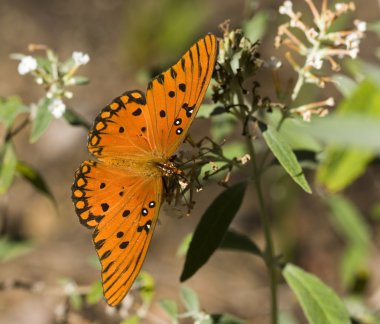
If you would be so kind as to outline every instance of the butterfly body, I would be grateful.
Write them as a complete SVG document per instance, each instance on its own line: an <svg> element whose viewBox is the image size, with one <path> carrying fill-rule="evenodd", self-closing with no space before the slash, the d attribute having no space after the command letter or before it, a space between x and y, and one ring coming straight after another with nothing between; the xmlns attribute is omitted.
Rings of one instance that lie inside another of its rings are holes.
<svg viewBox="0 0 380 324"><path fill-rule="evenodd" d="M212 75L216 57L216 38L212 35L207 35L192 46L179 62L148 83L146 94L138 90L128 91L115 99L101 111L95 120L94 125L88 136L88 150L98 161L85 160L75 173L75 179L72 189L72 197L77 215L84 226L93 229L93 242L102 267L102 279L104 295L109 305L117 306L127 293L140 270L146 254L158 216L163 197L163 177L180 176L182 173L170 159L183 141L200 105Z"/></svg>

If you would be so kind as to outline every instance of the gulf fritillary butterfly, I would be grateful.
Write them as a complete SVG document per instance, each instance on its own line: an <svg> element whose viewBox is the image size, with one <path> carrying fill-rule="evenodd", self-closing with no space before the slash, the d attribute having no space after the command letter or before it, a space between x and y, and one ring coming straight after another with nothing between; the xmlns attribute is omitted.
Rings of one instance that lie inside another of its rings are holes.
<svg viewBox="0 0 380 324"><path fill-rule="evenodd" d="M126 295L140 270L146 255L157 220L163 196L163 178L180 173L170 159L184 139L201 103L211 78L216 58L217 44L215 35L209 34L192 46L179 61L165 72L154 78L148 85L146 93L136 90L126 92L104 108L96 118L93 127L88 136L88 150L99 161L85 160L75 173L75 181L72 187L72 197L77 215L84 226L94 230L92 236L95 248L101 263L101 271L104 295L108 305L117 306Z"/></svg>

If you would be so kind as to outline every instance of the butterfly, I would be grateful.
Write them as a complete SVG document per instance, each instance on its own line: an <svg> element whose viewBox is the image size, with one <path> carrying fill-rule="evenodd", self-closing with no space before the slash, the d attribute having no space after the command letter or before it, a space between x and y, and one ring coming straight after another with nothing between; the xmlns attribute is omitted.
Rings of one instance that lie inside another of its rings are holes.
<svg viewBox="0 0 380 324"><path fill-rule="evenodd" d="M214 35L208 34L192 46L177 63L148 83L146 93L137 90L128 91L115 99L99 113L88 136L88 150L98 160L85 160L75 173L75 180L72 186L72 199L80 222L88 228L93 229L92 239L101 264L101 271L103 291L107 303L112 306L118 305L128 292L143 264L158 217L164 194L163 178L182 173L170 159L183 141L203 99L212 75L217 53L217 41Z"/></svg>

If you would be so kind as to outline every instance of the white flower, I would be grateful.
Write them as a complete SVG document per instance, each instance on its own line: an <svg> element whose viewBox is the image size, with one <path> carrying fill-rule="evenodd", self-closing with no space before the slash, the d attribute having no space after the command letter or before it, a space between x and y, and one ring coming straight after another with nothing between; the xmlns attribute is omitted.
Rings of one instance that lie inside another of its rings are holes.
<svg viewBox="0 0 380 324"><path fill-rule="evenodd" d="M354 59L356 58L359 52L359 48L352 48L349 52L350 57Z"/></svg>
<svg viewBox="0 0 380 324"><path fill-rule="evenodd" d="M292 2L288 0L284 2L283 5L279 7L279 13L285 15L291 15L293 12L292 6L293 6Z"/></svg>
<svg viewBox="0 0 380 324"><path fill-rule="evenodd" d="M63 101L62 100L57 98L52 100L48 107L48 109L55 118L61 118L65 112L66 108L66 107Z"/></svg>
<svg viewBox="0 0 380 324"><path fill-rule="evenodd" d="M354 23L356 27L359 32L365 32L367 28L367 23L365 21L355 20Z"/></svg>
<svg viewBox="0 0 380 324"><path fill-rule="evenodd" d="M239 159L242 165L244 165L249 161L251 160L251 156L248 154L246 154Z"/></svg>
<svg viewBox="0 0 380 324"><path fill-rule="evenodd" d="M322 57L319 53L315 53L313 54L308 56L306 61L306 65L307 64L313 67L318 70L322 68L323 62Z"/></svg>
<svg viewBox="0 0 380 324"><path fill-rule="evenodd" d="M178 182L180 186L180 187L182 190L186 189L189 185L189 184L186 180L180 179Z"/></svg>
<svg viewBox="0 0 380 324"><path fill-rule="evenodd" d="M90 60L90 59L89 55L82 52L78 52L76 51L72 53L72 58L77 66L83 65L87 64Z"/></svg>
<svg viewBox="0 0 380 324"><path fill-rule="evenodd" d="M329 97L326 101L325 103L326 105L331 107L335 105L335 102L333 97Z"/></svg>
<svg viewBox="0 0 380 324"><path fill-rule="evenodd" d="M309 36L309 37L313 38L317 38L319 34L314 28L311 28L306 31L306 32Z"/></svg>
<svg viewBox="0 0 380 324"><path fill-rule="evenodd" d="M18 66L18 72L20 75L24 75L29 73L37 69L38 64L35 58L31 56L24 56L21 60Z"/></svg>
<svg viewBox="0 0 380 324"><path fill-rule="evenodd" d="M64 94L65 97L69 99L73 98L73 92L69 91L65 91Z"/></svg>
<svg viewBox="0 0 380 324"><path fill-rule="evenodd" d="M69 296L75 293L77 289L77 288L76 284L72 282L69 282L65 284L63 288L64 288L64 291L67 296Z"/></svg>
<svg viewBox="0 0 380 324"><path fill-rule="evenodd" d="M343 10L346 6L346 4L344 3L337 3L335 4L335 8L338 12L339 11Z"/></svg>
<svg viewBox="0 0 380 324"><path fill-rule="evenodd" d="M264 62L264 66L268 68L275 69L279 69L282 65L282 61L277 58L273 56L271 56L268 60Z"/></svg>
<svg viewBox="0 0 380 324"><path fill-rule="evenodd" d="M305 122L310 122L311 120L311 113L308 109L307 111L301 112L302 117Z"/></svg>

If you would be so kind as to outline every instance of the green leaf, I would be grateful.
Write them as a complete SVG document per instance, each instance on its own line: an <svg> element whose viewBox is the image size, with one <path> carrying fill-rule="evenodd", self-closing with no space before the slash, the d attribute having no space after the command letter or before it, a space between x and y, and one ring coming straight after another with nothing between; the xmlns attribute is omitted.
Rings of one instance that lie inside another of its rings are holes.
<svg viewBox="0 0 380 324"><path fill-rule="evenodd" d="M363 279L363 277L367 278L369 275L369 269L368 265L369 255L369 249L357 244L348 244L345 248L342 257L340 267L340 279L344 288L349 291L353 290L358 279Z"/></svg>
<svg viewBox="0 0 380 324"><path fill-rule="evenodd" d="M317 137L331 144L327 149L325 154L322 159L317 172L317 179L321 183L331 192L336 192L342 190L349 185L362 174L364 173L368 164L373 159L375 152L380 152L380 142L378 139L380 136L380 89L370 81L365 81L360 84L352 95L340 104L333 116L327 118L319 119L316 123L312 123L310 128L306 131L311 131Z"/></svg>
<svg viewBox="0 0 380 324"><path fill-rule="evenodd" d="M213 201L204 214L196 228L187 254L183 271L180 280L184 281L191 277L199 268L203 266L220 245L231 222L239 209L242 202L247 184L246 182L242 182L231 187L225 190Z"/></svg>
<svg viewBox="0 0 380 324"><path fill-rule="evenodd" d="M312 192L304 176L301 166L300 166L294 153L288 144L279 136L278 132L274 128L269 125L266 131L263 132L263 136L269 148L288 174L289 174L296 183L299 184L302 189L308 193Z"/></svg>
<svg viewBox="0 0 380 324"><path fill-rule="evenodd" d="M81 310L82 306L83 306L83 302L81 297L78 293L74 293L69 296L69 301L71 305L74 309L78 311Z"/></svg>
<svg viewBox="0 0 380 324"><path fill-rule="evenodd" d="M361 60L356 60L352 63L356 65L355 69L357 69L358 74L361 74L363 78L364 77L371 80L372 81L378 85L376 86L380 86L380 66L376 64L369 63Z"/></svg>
<svg viewBox="0 0 380 324"><path fill-rule="evenodd" d="M17 158L13 148L13 146L10 142L6 142L1 149L0 154L0 194L6 192L12 183L14 176L16 168L17 162Z"/></svg>
<svg viewBox="0 0 380 324"><path fill-rule="evenodd" d="M49 99L45 97L45 98L41 99L37 107L37 112L35 117L32 122L32 128L30 137L30 141L31 143L35 143L45 132L49 126L53 118L53 117L51 113L48 109L49 106L51 102L51 99Z"/></svg>
<svg viewBox="0 0 380 324"><path fill-rule="evenodd" d="M243 28L243 29L245 36L253 42L255 42L263 37L267 29L268 24L270 16L270 15L269 11L265 10L260 10L255 14L253 18L244 23Z"/></svg>
<svg viewBox="0 0 380 324"><path fill-rule="evenodd" d="M368 272L368 262L371 240L370 229L363 216L355 206L349 200L342 196L336 195L332 195L326 198L326 200L331 212L330 219L337 232L343 237L346 242L346 247L343 254L340 266L342 283L345 288L352 289L358 276Z"/></svg>
<svg viewBox="0 0 380 324"><path fill-rule="evenodd" d="M51 191L44 180L40 173L32 167L24 162L18 161L16 166L16 170L19 175L20 175L26 180L36 189L40 192L46 195L55 205L57 204Z"/></svg>
<svg viewBox="0 0 380 324"><path fill-rule="evenodd" d="M91 285L90 290L86 296L86 303L90 305L93 305L98 303L103 297L103 291L102 282L100 281L96 281Z"/></svg>
<svg viewBox="0 0 380 324"><path fill-rule="evenodd" d="M141 271L143 272L140 272L137 279L140 285L139 292L139 294L144 304L150 304L153 298L155 290L154 291L155 283L154 279L148 272L144 271Z"/></svg>
<svg viewBox="0 0 380 324"><path fill-rule="evenodd" d="M247 322L233 315L226 313L224 314L212 314L211 317L213 321L212 322L212 323L217 324L244 324Z"/></svg>
<svg viewBox="0 0 380 324"><path fill-rule="evenodd" d="M336 87L341 93L344 97L349 97L356 89L358 85L354 80L343 74L334 74L332 78L334 82Z"/></svg>
<svg viewBox="0 0 380 324"><path fill-rule="evenodd" d="M21 99L17 96L11 96L7 98L0 98L0 122L4 123L7 129L11 127L14 121L18 115L29 110L28 109L22 102Z"/></svg>
<svg viewBox="0 0 380 324"><path fill-rule="evenodd" d="M311 135L306 133L304 130L309 124L302 120L301 118L294 117L292 118L287 118L283 121L279 130L278 131L281 138L288 143L293 150L307 150L316 152L320 152L322 148L321 144ZM264 123L272 127L277 129L279 124L282 119L282 115L280 111L275 110L271 112L263 114L262 118L260 120ZM299 136L300 132L304 135Z"/></svg>
<svg viewBox="0 0 380 324"><path fill-rule="evenodd" d="M159 301L159 305L163 308L170 317L172 321L173 324L176 323L178 323L177 316L178 318L178 309L177 305L175 301L170 299L164 299Z"/></svg>
<svg viewBox="0 0 380 324"><path fill-rule="evenodd" d="M198 297L196 293L190 288L186 286L181 286L180 291L180 297L183 303L186 308L186 310L192 313L196 313L200 312L200 307Z"/></svg>
<svg viewBox="0 0 380 324"><path fill-rule="evenodd" d="M91 126L83 117L78 114L73 110L67 107L63 116L63 117L70 125L77 126L83 126L85 129L90 130Z"/></svg>
<svg viewBox="0 0 380 324"><path fill-rule="evenodd" d="M287 264L283 271L283 274L285 279L296 296L310 324L351 324L348 313L343 303L331 288L327 286L317 277L292 264Z"/></svg>
<svg viewBox="0 0 380 324"><path fill-rule="evenodd" d="M348 241L354 244L363 246L369 249L370 241L370 230L364 218L360 213L358 209L347 199L342 196L336 195L331 195L325 200L330 208L331 212L331 220L335 227L338 232Z"/></svg>
<svg viewBox="0 0 380 324"><path fill-rule="evenodd" d="M227 249L248 252L261 257L263 256L263 254L259 247L248 237L242 234L232 231L229 230L224 237L219 248L222 249Z"/></svg>
<svg viewBox="0 0 380 324"><path fill-rule="evenodd" d="M133 315L131 316L126 319L122 320L119 324L136 324L140 323L140 317L137 315Z"/></svg>
<svg viewBox="0 0 380 324"><path fill-rule="evenodd" d="M380 134L380 121L362 114L352 114L342 115L333 114L329 116L321 118L317 118L308 125L305 125L300 131L313 136L317 139L325 144L339 146L345 149L349 149L353 148L357 149L370 150L376 153L380 153L380 143L377 139Z"/></svg>
<svg viewBox="0 0 380 324"><path fill-rule="evenodd" d="M371 151L367 151L360 149L343 150L335 148L331 148L326 151L326 156L319 165L317 173L317 180L321 183L331 192L337 192L342 190L356 180L360 175L364 173L368 164L373 158L373 154Z"/></svg>
<svg viewBox="0 0 380 324"><path fill-rule="evenodd" d="M31 251L32 249L32 245L30 242L26 241L12 240L6 237L2 237L1 239L0 237L0 261L5 262L21 256Z"/></svg>
<svg viewBox="0 0 380 324"><path fill-rule="evenodd" d="M185 235L185 236L182 240L177 250L176 255L177 257L181 257L185 256L189 248L193 235L193 233L189 233Z"/></svg>

